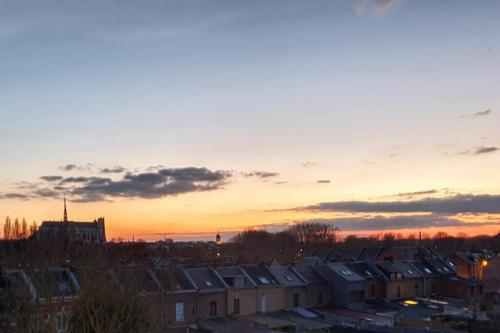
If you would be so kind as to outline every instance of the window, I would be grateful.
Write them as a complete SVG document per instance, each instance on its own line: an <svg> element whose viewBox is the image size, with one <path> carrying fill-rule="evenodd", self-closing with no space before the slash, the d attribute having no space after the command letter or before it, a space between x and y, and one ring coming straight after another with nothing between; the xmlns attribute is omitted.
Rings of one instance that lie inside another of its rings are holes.
<svg viewBox="0 0 500 333"><path fill-rule="evenodd" d="M317 295L317 305L322 305L323 303L322 292L318 292Z"/></svg>
<svg viewBox="0 0 500 333"><path fill-rule="evenodd" d="M293 306L295 307L299 307L299 294L293 294Z"/></svg>
<svg viewBox="0 0 500 333"><path fill-rule="evenodd" d="M411 270L406 271L410 274L413 274L413 271Z"/></svg>
<svg viewBox="0 0 500 333"><path fill-rule="evenodd" d="M234 304L234 313L235 315L239 315L240 313L240 300L237 298L235 298L233 302Z"/></svg>
<svg viewBox="0 0 500 333"><path fill-rule="evenodd" d="M63 333L67 332L68 328L68 322L67 317L64 311L61 311L57 313L57 318L56 316L57 321L57 325L56 330L57 333Z"/></svg>
<svg viewBox="0 0 500 333"><path fill-rule="evenodd" d="M365 271L365 272L367 276L371 276L370 277L374 275L368 270Z"/></svg>
<svg viewBox="0 0 500 333"><path fill-rule="evenodd" d="M175 310L175 314L176 322L183 322L184 320L184 304L182 303L176 303Z"/></svg>
<svg viewBox="0 0 500 333"><path fill-rule="evenodd" d="M259 276L258 279L262 284L270 284L270 282L267 278L263 276Z"/></svg>
<svg viewBox="0 0 500 333"><path fill-rule="evenodd" d="M375 284L371 284L370 287L370 297L376 297L376 288Z"/></svg>
<svg viewBox="0 0 500 333"><path fill-rule="evenodd" d="M396 297L401 297L401 287L399 286L397 286L397 290Z"/></svg>
<svg viewBox="0 0 500 333"><path fill-rule="evenodd" d="M414 285L415 291L415 295L418 296L419 296L419 286L418 285Z"/></svg>
<svg viewBox="0 0 500 333"><path fill-rule="evenodd" d="M209 305L210 309L209 315L212 316L217 316L217 302L215 301L211 301Z"/></svg>
<svg viewBox="0 0 500 333"><path fill-rule="evenodd" d="M213 285L211 281L205 281L206 286L208 287L212 287Z"/></svg>
<svg viewBox="0 0 500 333"><path fill-rule="evenodd" d="M262 296L261 299L261 311L262 313L266 313L267 311L268 302L267 304L267 298L266 296Z"/></svg>
<svg viewBox="0 0 500 333"><path fill-rule="evenodd" d="M285 276L285 279L288 281L292 281L292 278L289 276Z"/></svg>
<svg viewBox="0 0 500 333"><path fill-rule="evenodd" d="M429 268L425 267L427 268L424 268L424 271L429 274L432 274L432 272Z"/></svg>

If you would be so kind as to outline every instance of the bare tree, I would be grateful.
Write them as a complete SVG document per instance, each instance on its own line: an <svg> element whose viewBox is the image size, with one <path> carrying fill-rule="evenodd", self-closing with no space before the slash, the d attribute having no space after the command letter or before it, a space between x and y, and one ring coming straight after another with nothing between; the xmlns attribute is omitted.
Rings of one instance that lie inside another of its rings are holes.
<svg viewBox="0 0 500 333"><path fill-rule="evenodd" d="M21 227L21 238L25 239L26 238L28 237L28 226L26 221L24 217L22 220Z"/></svg>
<svg viewBox="0 0 500 333"><path fill-rule="evenodd" d="M9 240L12 239L12 227L11 220L9 216L7 216L5 221L3 229L4 237L5 240Z"/></svg>
<svg viewBox="0 0 500 333"><path fill-rule="evenodd" d="M21 238L21 228L18 217L14 221L13 227L12 230L12 239L16 239L16 240Z"/></svg>

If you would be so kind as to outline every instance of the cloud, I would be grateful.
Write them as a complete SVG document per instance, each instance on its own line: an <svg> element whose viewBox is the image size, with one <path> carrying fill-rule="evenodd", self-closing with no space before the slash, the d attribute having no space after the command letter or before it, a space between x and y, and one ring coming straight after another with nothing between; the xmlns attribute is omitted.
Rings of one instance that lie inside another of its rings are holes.
<svg viewBox="0 0 500 333"><path fill-rule="evenodd" d="M462 194L452 196L443 198L427 198L409 201L384 201L380 202L358 201L325 202L304 207L295 208L294 210L304 211L321 212L372 212L401 213L422 212L448 214L471 213L500 213L500 195L494 195L484 194L480 195Z"/></svg>
<svg viewBox="0 0 500 333"><path fill-rule="evenodd" d="M77 202L109 201L115 197L132 198L157 198L169 196L174 196L190 192L209 191L220 189L226 184L232 175L230 171L219 170L213 171L206 168L187 167L185 168L164 168L154 172L132 173L127 173L117 180L105 177L89 177L81 176L73 177L45 176L41 178L54 185L51 189L46 185L34 184L21 193L11 193L0 195L1 199L59 198L64 193L71 200ZM76 169L71 165L70 170Z"/></svg>
<svg viewBox="0 0 500 333"><path fill-rule="evenodd" d="M252 171L250 172L244 173L244 176L247 177L252 177L265 178L269 178L279 176L280 174L276 172L258 171Z"/></svg>
<svg viewBox="0 0 500 333"><path fill-rule="evenodd" d="M498 151L500 148L496 147L479 147L472 153L475 155L486 154Z"/></svg>
<svg viewBox="0 0 500 333"><path fill-rule="evenodd" d="M439 191L435 189L430 189L432 190L427 190L411 192L405 192L399 193L393 196L399 197L402 197L411 198L415 196L417 196L435 194L439 193Z"/></svg>
<svg viewBox="0 0 500 333"><path fill-rule="evenodd" d="M433 227L439 228L448 227L485 226L496 225L500 225L500 221L493 221L478 223L467 223L454 218L437 214L425 214L427 215L399 216L386 217L384 216L343 218L321 219L312 219L300 222L324 223L333 225L342 231L377 231L386 230L409 229L421 229Z"/></svg>
<svg viewBox="0 0 500 333"><path fill-rule="evenodd" d="M62 176L52 175L48 176L43 176L39 178L41 179L48 182L52 182L62 180L63 178Z"/></svg>
<svg viewBox="0 0 500 333"><path fill-rule="evenodd" d="M306 168L310 168L315 166L318 164L316 163L317 162L307 161L301 164L302 166L302 167Z"/></svg>
<svg viewBox="0 0 500 333"><path fill-rule="evenodd" d="M500 150L500 148L499 147L491 146L481 146L466 150L453 154L456 155L482 155L496 152ZM445 152L445 155L448 155L448 152Z"/></svg>
<svg viewBox="0 0 500 333"><path fill-rule="evenodd" d="M465 114L460 117L462 118L475 118L487 116L493 113L494 112L490 109L486 109L488 110L480 111L475 113L469 114Z"/></svg>
<svg viewBox="0 0 500 333"><path fill-rule="evenodd" d="M134 174L129 173L123 176L122 180L112 180L108 178L88 177L85 183L72 189L71 193L77 200L86 201L99 201L105 198L123 197L128 198L147 198L147 199L178 195L191 192L208 191L220 189L225 185L231 176L231 172L222 170L212 171L206 168L201 168L190 167L186 168L179 168L161 169L156 172L149 172Z"/></svg>
<svg viewBox="0 0 500 333"><path fill-rule="evenodd" d="M88 164L84 166L80 166L75 164L67 164L58 168L60 169L60 170L69 172L70 171L91 171L93 167L92 164Z"/></svg>
<svg viewBox="0 0 500 333"><path fill-rule="evenodd" d="M0 194L0 198L2 199L6 199L29 200L30 198L30 196L25 194L19 193L8 193L4 194Z"/></svg>
<svg viewBox="0 0 500 333"><path fill-rule="evenodd" d="M115 166L110 168L108 167L106 167L100 170L101 173L109 174L116 173L122 173L126 171L127 170L123 167L119 166Z"/></svg>
<svg viewBox="0 0 500 333"><path fill-rule="evenodd" d="M317 180L316 183L321 184L326 184L330 183L330 180L326 179L319 179L321 180Z"/></svg>
<svg viewBox="0 0 500 333"><path fill-rule="evenodd" d="M354 6L355 12L359 15L371 14L378 15L384 14L389 12L399 5L402 2L399 0L365 0L357 2Z"/></svg>

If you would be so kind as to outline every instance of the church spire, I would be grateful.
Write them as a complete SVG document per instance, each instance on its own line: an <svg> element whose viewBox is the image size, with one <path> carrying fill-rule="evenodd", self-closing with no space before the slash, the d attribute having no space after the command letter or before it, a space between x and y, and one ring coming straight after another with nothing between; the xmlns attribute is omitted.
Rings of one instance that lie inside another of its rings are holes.
<svg viewBox="0 0 500 333"><path fill-rule="evenodd" d="M64 222L68 222L67 213L66 202L65 195L64 197Z"/></svg>

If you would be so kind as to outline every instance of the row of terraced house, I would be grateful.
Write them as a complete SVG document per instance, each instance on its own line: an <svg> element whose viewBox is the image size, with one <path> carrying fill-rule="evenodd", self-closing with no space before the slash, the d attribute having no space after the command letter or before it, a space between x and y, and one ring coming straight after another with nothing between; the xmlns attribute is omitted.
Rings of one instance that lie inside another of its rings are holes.
<svg viewBox="0 0 500 333"><path fill-rule="evenodd" d="M141 294L149 299L162 331L195 332L202 327L210 332L209 322L222 318L244 318L259 323L258 327L267 327L274 330L280 329L278 323L273 327L272 320L262 318L267 314L283 311L292 311L303 316L306 321L312 317L311 313L333 313L340 309L363 312L368 302L379 299L390 300L418 297L442 296L461 299L474 299L483 295L482 276L468 276L461 273L469 263L462 261L463 253L446 259L430 249L422 247L381 247L363 249L359 253L340 262L334 259L331 253L323 252L290 265L281 265L277 263L194 267L123 267L110 269L110 276L124 285L133 282L139 285ZM58 306L58 332L64 332L67 314L78 295L79 284L78 271L67 268L46 269L28 273L21 269L5 270L6 275L25 296L34 298L42 310L50 302L51 306ZM391 325L391 321L381 320L382 325ZM321 331L329 331L326 325Z"/></svg>

